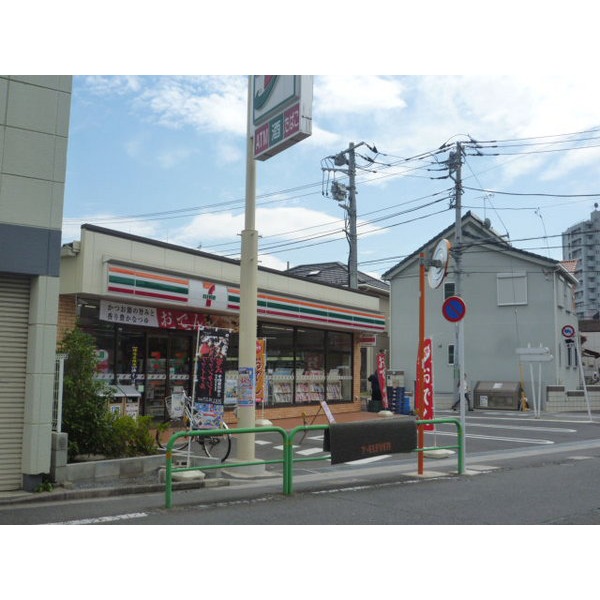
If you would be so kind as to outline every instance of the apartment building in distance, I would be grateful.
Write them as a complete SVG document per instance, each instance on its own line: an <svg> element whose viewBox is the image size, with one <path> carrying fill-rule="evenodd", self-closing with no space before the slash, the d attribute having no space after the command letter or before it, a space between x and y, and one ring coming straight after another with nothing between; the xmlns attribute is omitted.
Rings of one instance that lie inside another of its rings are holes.
<svg viewBox="0 0 600 600"><path fill-rule="evenodd" d="M579 280L575 293L575 309L578 320L600 318L600 212L596 202L589 220L578 223L570 227L562 233L563 260L576 261L573 275Z"/></svg>

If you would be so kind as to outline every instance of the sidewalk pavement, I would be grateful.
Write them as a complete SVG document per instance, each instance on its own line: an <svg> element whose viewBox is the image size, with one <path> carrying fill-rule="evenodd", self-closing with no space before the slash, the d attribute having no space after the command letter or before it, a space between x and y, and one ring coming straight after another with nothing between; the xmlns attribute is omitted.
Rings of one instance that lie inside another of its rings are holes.
<svg viewBox="0 0 600 600"><path fill-rule="evenodd" d="M51 491L35 492L28 492L21 490L4 492L0 491L0 506L21 503L27 503L51 501L60 501L71 499L103 498L138 493L149 493L165 491L165 483L159 482L157 472L141 476L113 479L104 479L81 482L66 482L62 485L57 485ZM328 420L325 414L316 407L310 405L305 416L269 420L273 425L289 431L300 425L314 425L327 424ZM395 417L399 416L387 411L376 413L364 411L334 413L335 423L341 423ZM229 485L232 480L207 477L201 480L191 481L173 481L173 490L203 487L215 487L219 485ZM261 418L260 411L257 411L256 418L258 423Z"/></svg>

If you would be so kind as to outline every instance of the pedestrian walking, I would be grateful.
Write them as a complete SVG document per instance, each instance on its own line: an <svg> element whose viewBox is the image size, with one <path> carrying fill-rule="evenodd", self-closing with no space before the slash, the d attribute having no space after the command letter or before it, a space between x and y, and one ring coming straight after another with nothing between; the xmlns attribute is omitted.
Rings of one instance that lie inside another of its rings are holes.
<svg viewBox="0 0 600 600"><path fill-rule="evenodd" d="M380 387L377 373L369 375L368 380L371 385L371 401L382 401L382 395Z"/></svg>
<svg viewBox="0 0 600 600"><path fill-rule="evenodd" d="M461 388L459 383L459 391L460 391L458 399L452 406L452 410L456 410L460 403L461 394L464 394L465 399L467 403L469 412L474 410L471 405L470 394L470 389L466 373L465 372Z"/></svg>

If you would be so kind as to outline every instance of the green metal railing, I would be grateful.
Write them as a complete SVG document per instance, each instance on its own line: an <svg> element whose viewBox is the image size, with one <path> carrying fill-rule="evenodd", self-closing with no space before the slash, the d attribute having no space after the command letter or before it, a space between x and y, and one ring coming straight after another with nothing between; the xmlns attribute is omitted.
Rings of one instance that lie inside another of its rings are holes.
<svg viewBox="0 0 600 600"><path fill-rule="evenodd" d="M202 471L226 468L232 468L272 464L283 464L283 495L289 495L293 494L293 465L296 463L312 461L328 460L332 457L328 455L313 457L294 457L293 450L294 437L300 432L325 430L330 427L327 423L322 425L300 425L288 432L284 429L276 426L232 429L224 429L183 431L173 434L167 445L166 452L165 495L165 505L167 509L172 507L173 482L172 477L174 473L189 471ZM282 459L260 460L241 462L223 463L186 467L173 467L173 448L176 440L182 437L190 437L258 433L278 432L282 437L284 450ZM450 418L445 419L417 420L415 425L438 424L447 423L456 425L458 442L454 445L418 448L414 452L421 452L444 449L457 449L458 467L458 473L462 475L464 471L464 431L460 419Z"/></svg>
<svg viewBox="0 0 600 600"><path fill-rule="evenodd" d="M165 490L165 500L166 508L171 508L172 504L172 477L173 473L189 471L222 469L224 467L231 468L271 464L284 464L284 493L288 485L286 479L288 472L285 467L286 451L281 459L248 461L250 462L223 463L219 462L218 464L187 467L173 467L173 448L176 440L182 437L192 437L221 435L244 434L262 432L276 432L282 435L284 447L285 448L288 436L288 432L284 429L279 427L272 426L270 427L262 427L231 429L197 430L188 430L175 433L169 440L167 444L166 451Z"/></svg>

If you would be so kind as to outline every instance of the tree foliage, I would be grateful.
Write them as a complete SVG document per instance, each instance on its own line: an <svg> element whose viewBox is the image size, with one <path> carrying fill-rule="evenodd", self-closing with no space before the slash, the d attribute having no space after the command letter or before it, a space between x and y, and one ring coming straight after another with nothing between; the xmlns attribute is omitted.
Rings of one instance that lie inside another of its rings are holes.
<svg viewBox="0 0 600 600"><path fill-rule="evenodd" d="M68 435L70 460L80 454L100 454L110 457L121 457L151 454L155 451L150 430L152 425L150 417L142 417L116 416L110 413L108 406L112 393L111 389L105 382L94 380L97 361L94 338L77 327L67 333L59 347L59 351L68 355L65 361L63 388L63 410L62 419L63 429Z"/></svg>
<svg viewBox="0 0 600 600"><path fill-rule="evenodd" d="M102 454L103 442L108 432L108 411L107 396L109 389L105 383L94 380L94 375L97 362L94 339L77 327L65 335L59 351L66 354L63 387L63 412L62 416L63 430L69 435L69 457L79 454Z"/></svg>

